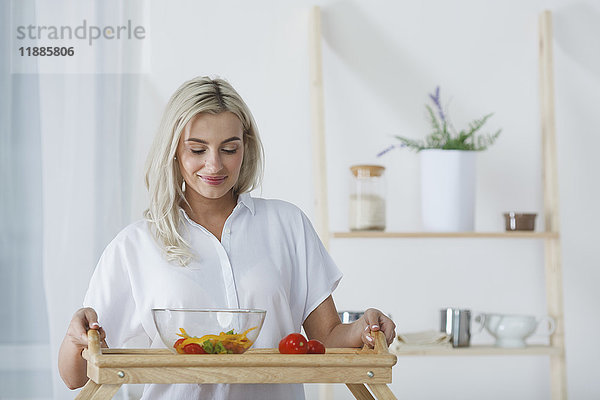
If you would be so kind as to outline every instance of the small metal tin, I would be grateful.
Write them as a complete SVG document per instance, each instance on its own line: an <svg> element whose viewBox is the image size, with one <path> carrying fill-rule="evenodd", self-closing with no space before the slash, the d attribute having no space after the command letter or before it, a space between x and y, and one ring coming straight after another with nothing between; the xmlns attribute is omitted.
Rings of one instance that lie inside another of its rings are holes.
<svg viewBox="0 0 600 400"><path fill-rule="evenodd" d="M363 316L364 312L365 311L339 311L338 314L342 323L350 323L355 321L359 319Z"/></svg>
<svg viewBox="0 0 600 400"><path fill-rule="evenodd" d="M537 214L533 213L523 213L510 212L504 213L505 221L505 231L533 231L535 228L535 221Z"/></svg>
<svg viewBox="0 0 600 400"><path fill-rule="evenodd" d="M468 347L470 344L470 327L471 311L466 309L446 308L440 310L440 331L445 333L451 336L452 346L455 347Z"/></svg>

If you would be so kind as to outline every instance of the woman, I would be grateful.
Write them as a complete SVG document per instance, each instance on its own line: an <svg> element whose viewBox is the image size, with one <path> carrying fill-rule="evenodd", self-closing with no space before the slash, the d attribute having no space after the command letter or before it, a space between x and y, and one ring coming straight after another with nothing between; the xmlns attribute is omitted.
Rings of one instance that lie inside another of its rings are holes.
<svg viewBox="0 0 600 400"><path fill-rule="evenodd" d="M308 338L321 340L328 347L360 347L364 343L373 344L371 331L382 330L390 344L395 334L393 322L378 310L368 309L361 319L351 324L341 324L331 295L342 275L324 248L308 219L297 207L283 201L252 198L248 192L259 185L263 162L262 146L252 114L237 92L224 80L201 77L185 82L170 99L148 159L146 181L150 196L150 205L143 220L126 227L106 248L92 277L82 308L74 314L59 353L59 371L68 388L77 388L87 383L86 362L80 354L87 345L86 329L99 329L104 346L125 347L163 347L152 320L151 308L255 308L267 310L265 321L255 346L273 348L286 335L304 328ZM218 399L304 398L302 385L146 385L143 399L213 398Z"/></svg>

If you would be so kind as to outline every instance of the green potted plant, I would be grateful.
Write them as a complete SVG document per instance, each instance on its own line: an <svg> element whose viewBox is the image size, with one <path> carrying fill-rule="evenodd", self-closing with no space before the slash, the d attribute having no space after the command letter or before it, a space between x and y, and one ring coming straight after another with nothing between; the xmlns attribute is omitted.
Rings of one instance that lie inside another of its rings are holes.
<svg viewBox="0 0 600 400"><path fill-rule="evenodd" d="M438 86L433 94L429 94L429 97L436 109L427 104L425 105L432 129L429 135L424 140L417 140L408 138L401 136L394 136L402 143L392 146L379 153L379 157L396 147L405 147L418 152L431 149L446 150L475 151L481 151L485 150L494 143L501 133L501 128L492 134L479 132L483 125L493 116L493 112L488 114L479 119L476 119L469 123L467 129L456 130L452 124L447 118L447 115L441 103L440 92L440 87Z"/></svg>
<svg viewBox="0 0 600 400"><path fill-rule="evenodd" d="M492 145L500 135L501 130L491 133L481 133L480 130L493 114L488 114L469 123L466 129L458 130L451 124L441 103L439 86L434 93L428 95L434 106L425 105L431 123L432 131L424 140L415 140L400 136L394 136L400 141L400 145L394 145L380 153L381 155L396 147L406 147L417 152L420 156L422 216L424 230L431 231L474 231L476 154Z"/></svg>

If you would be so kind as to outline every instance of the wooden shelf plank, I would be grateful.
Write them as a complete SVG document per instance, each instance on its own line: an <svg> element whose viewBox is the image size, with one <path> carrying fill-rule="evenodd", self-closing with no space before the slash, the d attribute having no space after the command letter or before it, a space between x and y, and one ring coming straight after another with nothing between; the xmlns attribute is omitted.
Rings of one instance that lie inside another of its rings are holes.
<svg viewBox="0 0 600 400"><path fill-rule="evenodd" d="M396 232L374 231L351 231L349 232L334 232L332 237L349 239L360 238L498 238L509 239L518 238L541 239L558 239L560 235L556 232L531 232L527 231L511 232Z"/></svg>
<svg viewBox="0 0 600 400"><path fill-rule="evenodd" d="M563 353L560 347L541 345L531 345L525 348L517 348L513 349L490 346L475 345L470 347L456 348L449 346L392 346L389 351L397 356L484 356L489 355L493 356L498 355L559 355Z"/></svg>

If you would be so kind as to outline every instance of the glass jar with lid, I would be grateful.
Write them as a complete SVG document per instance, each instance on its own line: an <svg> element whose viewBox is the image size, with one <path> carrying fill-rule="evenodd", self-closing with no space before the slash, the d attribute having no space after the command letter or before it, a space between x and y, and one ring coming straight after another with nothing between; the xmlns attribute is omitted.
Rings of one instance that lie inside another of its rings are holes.
<svg viewBox="0 0 600 400"><path fill-rule="evenodd" d="M350 193L349 216L349 225L351 231L370 230L384 230L386 225L385 183L383 175L385 167L377 165L355 165L350 167L352 174L352 181Z"/></svg>

